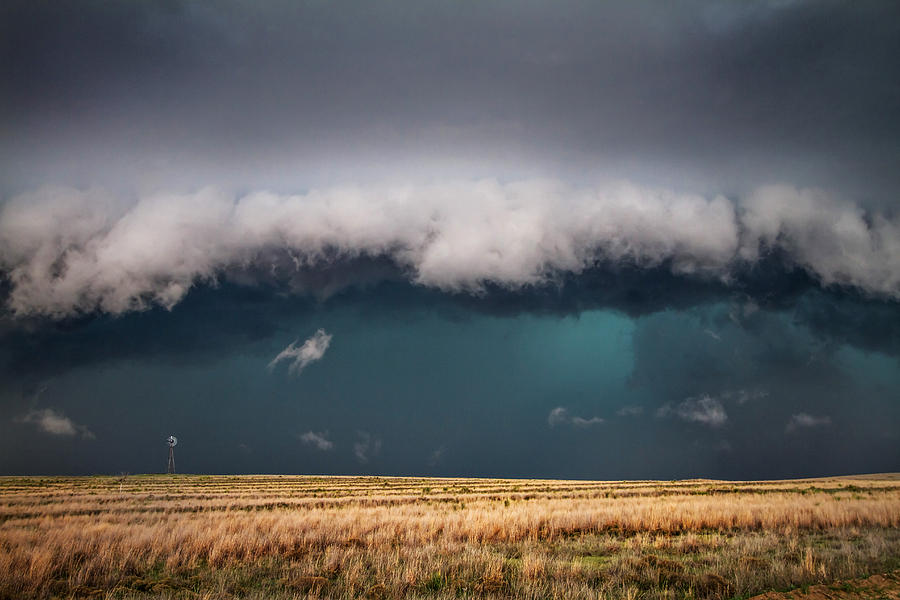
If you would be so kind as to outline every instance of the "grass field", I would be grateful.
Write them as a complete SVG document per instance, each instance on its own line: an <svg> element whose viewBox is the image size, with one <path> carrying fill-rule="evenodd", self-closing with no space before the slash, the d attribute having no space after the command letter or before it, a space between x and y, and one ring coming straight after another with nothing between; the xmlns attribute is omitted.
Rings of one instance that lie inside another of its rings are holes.
<svg viewBox="0 0 900 600"><path fill-rule="evenodd" d="M900 567L900 475L885 475L767 482L685 481L586 482L582 481L283 476L152 476L63 478L0 478L0 598L96 597L101 598L449 598L472 597L564 598L743 598L772 590L784 590L891 571Z"/></svg>

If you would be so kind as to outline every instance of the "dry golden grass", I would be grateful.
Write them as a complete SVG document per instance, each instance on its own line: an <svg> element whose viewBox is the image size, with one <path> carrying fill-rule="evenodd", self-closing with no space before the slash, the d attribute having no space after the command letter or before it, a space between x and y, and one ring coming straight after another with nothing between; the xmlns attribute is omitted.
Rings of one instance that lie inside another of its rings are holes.
<svg viewBox="0 0 900 600"><path fill-rule="evenodd" d="M0 598L101 597L221 598L368 597L372 598L513 597L731 598L890 570L900 565L900 478L893 476L762 482L678 481L607 482L355 477L220 476L140 476L124 478L0 478Z"/></svg>

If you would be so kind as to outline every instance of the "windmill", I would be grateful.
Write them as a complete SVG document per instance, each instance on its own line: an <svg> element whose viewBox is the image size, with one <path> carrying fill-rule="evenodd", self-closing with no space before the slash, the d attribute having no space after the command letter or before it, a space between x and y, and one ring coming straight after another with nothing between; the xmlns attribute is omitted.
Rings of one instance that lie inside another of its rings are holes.
<svg viewBox="0 0 900 600"><path fill-rule="evenodd" d="M175 472L174 448L177 444L177 438L171 435L166 440L169 448L168 455L167 474L174 474Z"/></svg>

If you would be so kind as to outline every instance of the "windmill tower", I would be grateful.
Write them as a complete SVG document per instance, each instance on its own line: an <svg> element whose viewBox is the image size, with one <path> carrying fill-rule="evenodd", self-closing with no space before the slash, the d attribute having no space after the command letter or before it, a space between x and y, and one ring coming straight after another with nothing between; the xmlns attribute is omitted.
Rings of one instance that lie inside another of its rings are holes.
<svg viewBox="0 0 900 600"><path fill-rule="evenodd" d="M177 444L177 438L171 435L167 438L168 450L168 455L167 474L175 474L175 469L174 448Z"/></svg>

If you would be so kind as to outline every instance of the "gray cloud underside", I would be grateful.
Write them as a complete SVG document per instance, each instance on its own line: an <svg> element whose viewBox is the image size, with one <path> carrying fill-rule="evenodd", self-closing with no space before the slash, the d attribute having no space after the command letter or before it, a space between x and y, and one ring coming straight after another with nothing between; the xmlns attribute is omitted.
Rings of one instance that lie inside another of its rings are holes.
<svg viewBox="0 0 900 600"><path fill-rule="evenodd" d="M560 275L578 274L599 263L650 269L666 265L675 275L730 283L736 270L754 264L775 252L825 286L848 286L877 299L900 300L900 217L870 212L821 192L779 185L761 187L740 200L679 193L625 183L599 188L574 188L553 180L533 180L505 183L483 180L426 185L333 187L293 196L259 192L236 197L209 187L192 194L156 194L128 202L100 190L47 187L11 198L0 210L0 265L8 281L7 307L17 316L42 315L57 318L98 311L117 314L158 305L169 308L183 299L193 285L231 277L248 284L270 277L290 278L290 271L316 272L345 261L365 258L386 259L414 284L450 292L480 294L487 284L513 290L553 283ZM334 290L310 278L302 292L325 296ZM377 272L354 273L344 285L363 283L383 276Z"/></svg>
<svg viewBox="0 0 900 600"><path fill-rule="evenodd" d="M0 188L17 192L45 183L196 187L204 182L288 191L338 181L403 177L556 176L590 182L596 174L740 193L771 180L836 188L884 205L893 204L900 177L900 92L895 71L900 55L900 5L895 2L590 2L583 1L452 4L403 0L387 3L272 1L260 4L226 0L210 3L7 0L0 11L0 114L5 132L0 138Z"/></svg>

